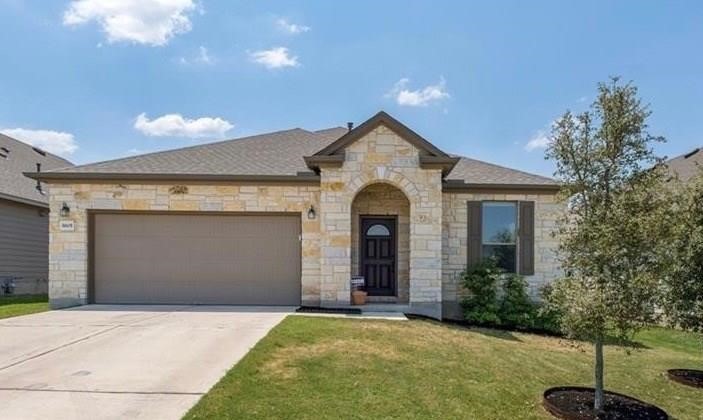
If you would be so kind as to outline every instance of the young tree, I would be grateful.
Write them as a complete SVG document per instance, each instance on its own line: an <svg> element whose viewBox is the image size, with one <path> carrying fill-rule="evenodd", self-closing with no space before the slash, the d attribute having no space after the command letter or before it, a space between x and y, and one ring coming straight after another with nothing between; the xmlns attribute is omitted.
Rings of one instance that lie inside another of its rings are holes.
<svg viewBox="0 0 703 420"><path fill-rule="evenodd" d="M546 157L556 162L555 176L563 183L562 196L568 203L568 210L558 225L560 263L566 275L554 283L548 303L562 312L561 327L570 336L592 341L595 352L595 411L602 411L604 402L604 364L603 345L607 337L616 337L625 342L640 328L655 321L659 280L663 267L661 249L669 224L662 219L667 217L665 195L660 187L663 177L663 171L651 148L653 143L665 140L648 134L646 121L650 114L649 108L638 99L636 87L630 83L622 84L617 77L598 85L598 95L588 111L577 115L567 112L553 125Z"/></svg>

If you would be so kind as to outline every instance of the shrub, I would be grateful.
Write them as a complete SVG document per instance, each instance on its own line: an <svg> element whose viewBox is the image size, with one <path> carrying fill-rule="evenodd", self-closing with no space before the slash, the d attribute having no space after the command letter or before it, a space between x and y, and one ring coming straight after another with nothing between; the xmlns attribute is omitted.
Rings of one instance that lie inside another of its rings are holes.
<svg viewBox="0 0 703 420"><path fill-rule="evenodd" d="M493 259L485 259L474 265L469 267L462 273L463 286L470 293L462 300L462 304L465 319L469 322L483 324L500 324L500 319L498 315L499 307L497 300L497 285L501 278L502 270L498 267Z"/></svg>
<svg viewBox="0 0 703 420"><path fill-rule="evenodd" d="M503 293L500 300L498 316L502 325L513 328L533 328L536 316L536 305L530 298L527 292L528 285L522 276L515 274L505 274L502 284Z"/></svg>
<svg viewBox="0 0 703 420"><path fill-rule="evenodd" d="M552 285L545 285L540 291L541 302L536 305L534 324L535 329L556 333L561 333L561 323L562 313L559 305L549 304L557 298L552 296Z"/></svg>
<svg viewBox="0 0 703 420"><path fill-rule="evenodd" d="M551 286L545 286L540 290L541 302L536 302L531 299L528 293L528 282L519 274L507 273L497 266L495 259L485 259L467 268L462 274L464 288L468 291L468 295L462 301L465 320L470 323L482 325L502 326L513 329L534 330L558 334L560 330L560 324L562 316L558 306L548 304L552 297Z"/></svg>

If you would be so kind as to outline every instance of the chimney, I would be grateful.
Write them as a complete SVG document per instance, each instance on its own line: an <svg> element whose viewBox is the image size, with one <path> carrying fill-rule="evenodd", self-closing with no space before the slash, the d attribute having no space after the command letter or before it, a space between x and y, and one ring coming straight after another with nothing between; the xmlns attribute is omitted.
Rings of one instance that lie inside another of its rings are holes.
<svg viewBox="0 0 703 420"><path fill-rule="evenodd" d="M354 123L352 122L347 122L347 126L349 132L350 131L353 129Z"/></svg>

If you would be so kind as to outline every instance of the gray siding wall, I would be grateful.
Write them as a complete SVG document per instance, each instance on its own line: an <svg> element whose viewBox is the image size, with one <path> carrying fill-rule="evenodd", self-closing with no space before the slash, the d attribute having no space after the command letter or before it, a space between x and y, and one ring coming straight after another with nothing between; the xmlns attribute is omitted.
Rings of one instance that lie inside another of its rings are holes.
<svg viewBox="0 0 703 420"><path fill-rule="evenodd" d="M23 278L15 281L16 285L15 294L38 294L47 292L49 235L48 226L49 218L47 214L48 210L44 210L44 216L40 215L40 208L0 199L0 284L3 276L15 276Z"/></svg>

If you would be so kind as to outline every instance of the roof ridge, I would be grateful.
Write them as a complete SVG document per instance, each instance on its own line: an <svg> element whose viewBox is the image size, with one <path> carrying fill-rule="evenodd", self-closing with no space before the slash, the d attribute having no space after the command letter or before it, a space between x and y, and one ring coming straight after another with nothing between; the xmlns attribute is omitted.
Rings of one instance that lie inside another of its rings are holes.
<svg viewBox="0 0 703 420"><path fill-rule="evenodd" d="M252 140L264 136L277 135L288 132L301 131L307 132L313 134L310 131L297 127L296 128L280 130L269 132L256 134L248 136L217 141L204 143L165 150L151 152L135 155L99 161L80 165L72 166L71 169L79 169L91 166L124 161L144 157L183 151L191 149L194 149L233 142ZM45 172L59 171L66 168L57 168L57 169Z"/></svg>
<svg viewBox="0 0 703 420"><path fill-rule="evenodd" d="M450 155L464 159L473 161L477 162L498 168L520 173L531 176L542 178L556 183L558 181L553 178L538 174L536 174L522 170L500 165L482 160L477 159L464 156L456 154L450 154Z"/></svg>

